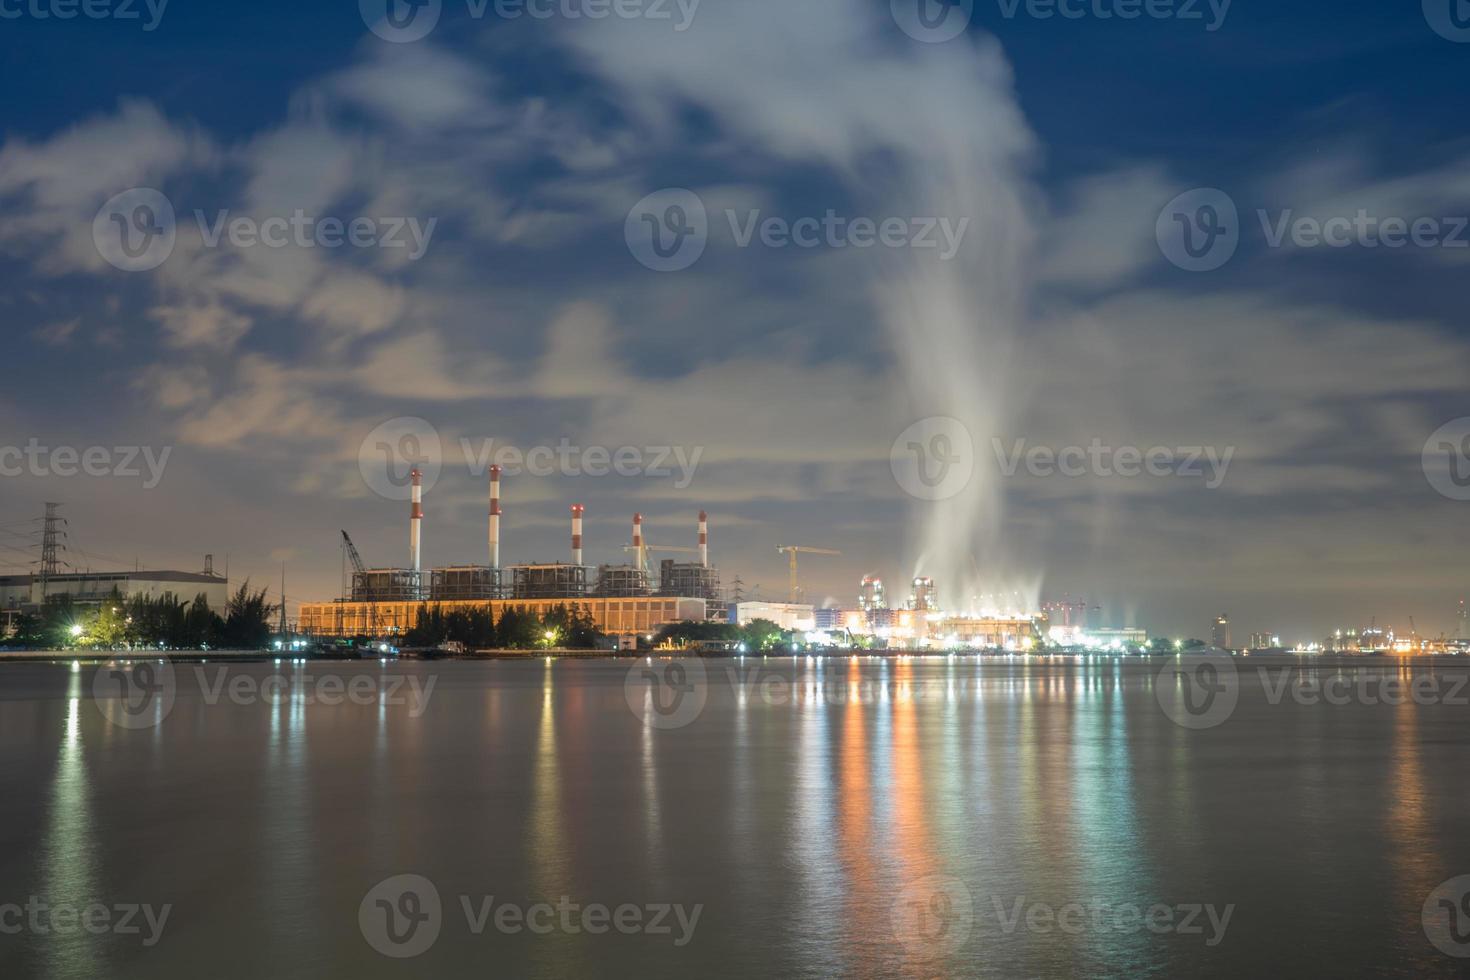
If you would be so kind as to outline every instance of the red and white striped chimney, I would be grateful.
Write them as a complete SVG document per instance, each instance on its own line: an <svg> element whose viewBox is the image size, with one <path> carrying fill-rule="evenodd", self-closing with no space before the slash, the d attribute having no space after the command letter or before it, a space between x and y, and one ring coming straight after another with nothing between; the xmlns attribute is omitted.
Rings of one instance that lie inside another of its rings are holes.
<svg viewBox="0 0 1470 980"><path fill-rule="evenodd" d="M500 486L501 467L493 464L490 469L488 543L489 563L492 569L500 569L500 521L501 517Z"/></svg>
<svg viewBox="0 0 1470 980"><path fill-rule="evenodd" d="M579 566L583 564L583 517L584 509L583 505L577 504L571 506L572 518L572 563Z"/></svg>
<svg viewBox="0 0 1470 980"><path fill-rule="evenodd" d="M701 510L698 516L698 549L700 566L708 567L708 520L706 512Z"/></svg>
<svg viewBox="0 0 1470 980"><path fill-rule="evenodd" d="M422 476L420 470L416 467L411 470L411 517L410 536L411 566L413 571L418 574L421 570L421 525L423 516L422 507Z"/></svg>
<svg viewBox="0 0 1470 980"><path fill-rule="evenodd" d="M635 550L635 556L636 566L640 569L646 569L647 565L646 554L642 532L642 513L636 513L633 517L633 538L632 543Z"/></svg>

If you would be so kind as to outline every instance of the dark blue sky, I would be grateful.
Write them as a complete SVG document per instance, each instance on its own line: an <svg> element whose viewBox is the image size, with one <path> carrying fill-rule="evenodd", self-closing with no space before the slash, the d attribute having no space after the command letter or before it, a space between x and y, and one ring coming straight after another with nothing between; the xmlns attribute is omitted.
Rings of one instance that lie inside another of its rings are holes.
<svg viewBox="0 0 1470 980"><path fill-rule="evenodd" d="M1468 249L1270 246L1267 227L1280 217L1436 219L1444 229L1470 210L1463 92L1470 46L1437 35L1417 4L1233 3L1218 30L1176 19L1039 19L981 0L964 38L928 46L898 31L887 2L701 3L687 33L612 21L475 19L455 0L427 40L391 45L369 32L355 2L211 4L172 0L153 32L131 20L0 20L7 89L0 148L1 296L10 334L5 443L172 445L168 478L147 492L125 480L6 477L12 520L61 498L94 551L171 567L213 550L260 577L286 559L305 599L336 589L335 528L350 524L375 565L400 562L401 514L365 489L355 449L379 421L427 418L443 436L530 444L699 445L705 459L693 484L558 476L524 488L506 545L515 560L560 556L566 502L586 498L596 561L620 561L626 511L648 512L654 536L682 541L699 506L712 510L727 576L781 591L780 543L808 537L845 555L811 570L811 595L848 603L858 574L948 573L952 606L969 590L1094 596L1115 620L1198 634L1213 611L1300 639L1368 615L1446 629L1458 594L1461 504L1433 490L1420 455L1435 427L1470 412L1464 285ZM979 466L993 472L1000 442L1235 448L1228 479L1208 491L1188 478L993 478L937 511L903 493L890 472L890 443L917 417L962 416ZM795 216L969 217L962 271L855 249L736 247L724 211ZM246 251L200 246L194 210L264 218L299 210L436 221L422 260L379 249ZM631 258L623 220L642 196L669 187L693 188L711 213L708 249L688 272L653 273ZM100 260L90 229L103 202L132 187L158 188L179 212L179 245L159 269L123 273ZM1239 211L1239 251L1214 272L1180 269L1155 240L1161 209L1189 188L1220 188ZM448 465L427 535L433 564L479 560L481 474Z"/></svg>

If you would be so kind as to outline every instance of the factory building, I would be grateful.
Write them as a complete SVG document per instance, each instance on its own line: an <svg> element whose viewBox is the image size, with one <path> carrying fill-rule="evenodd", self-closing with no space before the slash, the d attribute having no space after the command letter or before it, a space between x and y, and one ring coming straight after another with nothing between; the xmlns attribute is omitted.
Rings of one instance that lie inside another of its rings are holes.
<svg viewBox="0 0 1470 980"><path fill-rule="evenodd" d="M708 516L701 510L698 528L698 562L662 561L657 587L651 580L641 514L633 515L633 564L588 566L583 553L583 505L571 505L571 561L500 567L501 467L491 466L487 551L490 564L422 569L421 528L424 517L420 476L414 471L410 516L410 563L408 568L366 569L345 531L343 537L354 569L343 600L302 604L299 621L302 631L320 636L397 635L412 627L427 602L451 610L458 608L489 609L496 616L511 607L540 613L564 604L586 609L602 632L619 635L648 634L669 623L725 616L717 569L708 563Z"/></svg>
<svg viewBox="0 0 1470 980"><path fill-rule="evenodd" d="M932 624L931 643L936 641L941 645L980 649L1026 651L1040 645L1042 636L1035 619L1028 616L986 616L982 617L952 616Z"/></svg>
<svg viewBox="0 0 1470 980"><path fill-rule="evenodd" d="M301 606L299 628L303 633L321 637L341 637L362 636L389 637L400 636L415 625L419 614L431 605L448 612L467 609L489 610L496 619L510 608L541 614L563 606L574 606L586 611L600 630L607 634L625 636L652 634L665 625L689 620L702 621L708 616L703 600L690 598L638 597L609 598L590 596L577 599L487 599L452 601L366 603L349 601L306 603Z"/></svg>
<svg viewBox="0 0 1470 980"><path fill-rule="evenodd" d="M784 630L799 631L813 631L816 627L816 611L810 604L747 601L733 604L730 609L729 619L734 625L744 626L756 620L768 620Z"/></svg>
<svg viewBox="0 0 1470 980"><path fill-rule="evenodd" d="M38 575L0 576L0 608L12 612L37 612L46 601L57 601L64 595L77 605L97 605L111 596L114 590L126 598L142 595L155 599L169 593L188 603L201 593L213 609L223 610L228 601L228 584L226 579L211 572L197 573L178 571L156 570L152 571L64 573L47 576L44 582Z"/></svg>

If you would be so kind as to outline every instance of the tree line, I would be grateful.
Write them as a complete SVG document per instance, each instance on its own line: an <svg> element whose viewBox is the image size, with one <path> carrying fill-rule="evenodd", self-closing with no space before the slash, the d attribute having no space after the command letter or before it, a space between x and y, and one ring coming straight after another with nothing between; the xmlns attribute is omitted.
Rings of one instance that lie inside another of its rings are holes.
<svg viewBox="0 0 1470 980"><path fill-rule="evenodd" d="M495 618L490 608L445 609L438 604L420 605L415 625L405 633L402 645L411 648L434 648L450 642L462 643L467 649L534 649L542 646L572 649L594 649L604 640L604 635L585 606L560 604L539 614L523 607L507 607Z"/></svg>
<svg viewBox="0 0 1470 980"><path fill-rule="evenodd" d="M169 592L157 597L138 594L126 598L116 589L98 604L76 604L68 594L48 600L39 614L27 613L18 617L13 635L0 643L11 648L48 649L262 649L269 644L273 620L281 607L268 601L266 589L252 591L248 580L228 598L224 611L213 610L202 592L188 603Z"/></svg>

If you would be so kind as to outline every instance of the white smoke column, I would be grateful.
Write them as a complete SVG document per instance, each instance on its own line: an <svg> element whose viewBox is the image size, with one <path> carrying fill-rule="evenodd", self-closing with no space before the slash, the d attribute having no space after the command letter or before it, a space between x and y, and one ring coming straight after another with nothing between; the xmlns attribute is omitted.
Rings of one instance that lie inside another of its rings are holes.
<svg viewBox="0 0 1470 980"><path fill-rule="evenodd" d="M854 217L970 219L959 254L946 263L932 250L871 248L873 296L910 394L913 418L895 421L894 436L916 418L953 416L969 429L976 455L974 479L958 497L917 505L921 536L914 573L934 577L954 608L981 593L1009 592L1022 587L1002 546L1002 501L990 438L1007 434L1011 394L1007 390L1012 342L1022 309L1034 236L1026 210L1033 192L1025 174L1034 143L1013 95L1011 72L996 42L965 36L942 44L924 44L905 36L887 15L889 4L862 0L742 0L701 6L689 31L673 35L664 24L612 20L574 24L568 34L588 62L605 74L649 127L673 135L678 112L691 102L715 116L735 146L803 162L815 161L835 168L856 200ZM710 214L713 239L724 233L722 214Z"/></svg>

